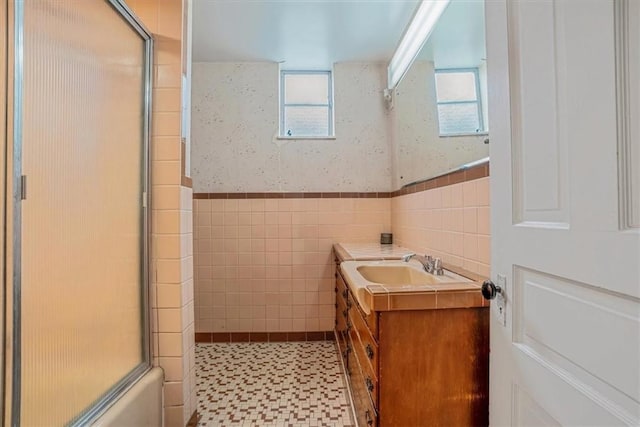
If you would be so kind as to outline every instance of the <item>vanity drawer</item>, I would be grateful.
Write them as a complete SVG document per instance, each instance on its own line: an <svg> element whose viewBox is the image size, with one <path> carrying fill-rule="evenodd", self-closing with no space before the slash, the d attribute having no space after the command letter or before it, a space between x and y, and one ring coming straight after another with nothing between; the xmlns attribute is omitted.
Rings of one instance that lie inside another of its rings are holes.
<svg viewBox="0 0 640 427"><path fill-rule="evenodd" d="M345 302L341 298L337 298L336 307L336 330L344 332L347 328L348 318L348 310Z"/></svg>
<svg viewBox="0 0 640 427"><path fill-rule="evenodd" d="M352 326L356 331L359 337L362 348L361 362L363 365L367 365L377 379L378 365L378 345L366 323L362 315L361 311L352 309L349 313L351 317Z"/></svg>
<svg viewBox="0 0 640 427"><path fill-rule="evenodd" d="M365 350L354 327L349 332L352 349L351 353L354 355L357 362L359 371L362 377L360 380L363 386L375 408L378 408L378 384L377 375L375 375L370 365L366 360Z"/></svg>
<svg viewBox="0 0 640 427"><path fill-rule="evenodd" d="M350 306L354 312L357 311L364 321L366 325L370 332L370 336L374 339L377 344L378 340L378 315L375 311L371 311L368 315L362 310L352 294L349 291L349 302Z"/></svg>
<svg viewBox="0 0 640 427"><path fill-rule="evenodd" d="M358 425L362 427L373 427L377 426L377 413L373 405L368 391L366 385L365 378L354 351L348 352L350 371L350 382L355 411ZM351 345L357 345L355 342ZM353 335L350 339L353 340Z"/></svg>
<svg viewBox="0 0 640 427"><path fill-rule="evenodd" d="M347 307L349 309L349 292L345 281L338 269L335 275L336 279L336 299L342 299Z"/></svg>

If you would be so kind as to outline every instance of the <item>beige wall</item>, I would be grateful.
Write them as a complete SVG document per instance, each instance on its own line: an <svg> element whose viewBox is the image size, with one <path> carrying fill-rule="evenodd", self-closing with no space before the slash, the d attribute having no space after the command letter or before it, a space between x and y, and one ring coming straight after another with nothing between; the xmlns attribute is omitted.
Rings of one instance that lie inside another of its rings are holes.
<svg viewBox="0 0 640 427"><path fill-rule="evenodd" d="M163 368L165 376L164 391L164 418L166 426L184 426L196 409L194 322L192 231L192 190L182 186L180 131L182 48L182 16L183 6L181 0L128 0L127 3L153 34L155 39L152 150L152 287L151 291L152 307L153 364Z"/></svg>
<svg viewBox="0 0 640 427"><path fill-rule="evenodd" d="M333 243L346 241L353 242L370 242L379 240L379 234L390 230L390 198L330 199L271 199L195 200L196 296L196 332L230 332L329 331L334 327L335 309Z"/></svg>
<svg viewBox="0 0 640 427"><path fill-rule="evenodd" d="M446 262L486 276L490 276L490 219L489 196L489 177L392 198L391 207L392 227L395 242L412 249L419 253L426 253L441 258Z"/></svg>

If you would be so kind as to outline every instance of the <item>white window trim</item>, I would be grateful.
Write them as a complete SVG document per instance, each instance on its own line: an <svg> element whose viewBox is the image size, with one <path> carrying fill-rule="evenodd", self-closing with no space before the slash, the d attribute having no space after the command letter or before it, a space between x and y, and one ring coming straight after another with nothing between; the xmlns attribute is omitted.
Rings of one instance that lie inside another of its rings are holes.
<svg viewBox="0 0 640 427"><path fill-rule="evenodd" d="M335 135L334 120L333 95L333 75L332 70L280 70L280 91L279 114L279 127L277 139L280 140L331 140L336 139ZM284 111L285 106L309 106L328 107L328 135L324 136L288 136L283 133L285 128L284 122L285 118ZM285 104L285 74L319 74L328 76L328 104Z"/></svg>
<svg viewBox="0 0 640 427"><path fill-rule="evenodd" d="M484 119L482 103L482 96L479 75L479 70L476 66L471 68L453 68L435 69L434 74L434 81L437 73L463 73L470 72L474 74L476 90L476 101L449 101L439 102L437 94L437 83L435 84L436 92L436 108L440 105L467 104L477 104L478 120L480 127L477 132L444 133L440 132L439 114L437 115L438 119L438 129L440 137L480 136L483 135L488 135Z"/></svg>

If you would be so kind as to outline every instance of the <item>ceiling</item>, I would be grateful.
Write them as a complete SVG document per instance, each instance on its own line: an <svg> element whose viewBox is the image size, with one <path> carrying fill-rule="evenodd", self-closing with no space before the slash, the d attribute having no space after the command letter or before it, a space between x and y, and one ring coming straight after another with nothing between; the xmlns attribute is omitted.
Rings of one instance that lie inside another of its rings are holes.
<svg viewBox="0 0 640 427"><path fill-rule="evenodd" d="M345 61L389 61L417 5L418 0L193 0L193 60L197 62L273 61L282 63L282 69L329 69L333 63Z"/></svg>
<svg viewBox="0 0 640 427"><path fill-rule="evenodd" d="M282 62L282 69L330 69L333 63L347 61L389 61L418 4L418 0L193 0L193 60L197 62L219 62L265 61ZM477 67L486 57L485 41L484 0L452 0L419 55L419 60L432 60L437 68Z"/></svg>

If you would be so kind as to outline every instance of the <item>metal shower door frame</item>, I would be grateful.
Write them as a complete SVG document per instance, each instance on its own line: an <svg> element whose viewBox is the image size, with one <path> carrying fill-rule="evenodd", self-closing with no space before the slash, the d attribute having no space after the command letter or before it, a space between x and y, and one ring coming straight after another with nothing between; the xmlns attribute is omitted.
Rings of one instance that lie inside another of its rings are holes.
<svg viewBox="0 0 640 427"><path fill-rule="evenodd" d="M4 223L3 260L4 274L2 327L3 337L3 348L0 357L2 372L2 385L0 395L3 425L19 426L21 401L21 339L20 335L21 325L20 295L21 287L21 204L25 190L22 169L22 110L24 11L24 0L1 0L0 7L6 7L7 33L6 54L6 86L7 90L6 139L4 150L4 173ZM73 420L72 425L86 425L101 415L124 392L151 368L151 320L149 295L150 281L150 216L151 210L150 153L153 71L153 37L151 33L122 0L92 0L108 2L114 9L144 41L144 92L143 96L144 120L142 132L144 152L142 170L143 195L142 208L142 270L141 285L142 363L119 381L91 408L80 417Z"/></svg>

